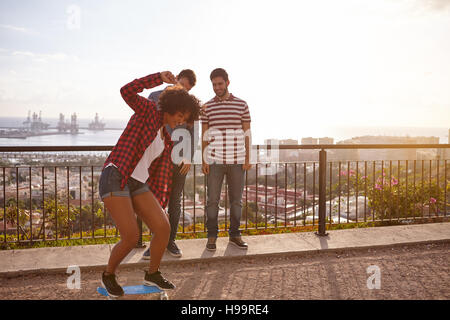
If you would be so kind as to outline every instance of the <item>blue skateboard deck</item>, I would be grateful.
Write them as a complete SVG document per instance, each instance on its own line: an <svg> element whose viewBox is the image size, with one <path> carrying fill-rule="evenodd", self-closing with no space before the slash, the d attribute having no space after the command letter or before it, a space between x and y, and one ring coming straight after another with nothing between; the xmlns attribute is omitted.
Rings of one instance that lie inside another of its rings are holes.
<svg viewBox="0 0 450 320"><path fill-rule="evenodd" d="M137 285L133 286L124 286L123 288L125 296L126 295L146 294L153 293L160 293L160 298L163 300L167 300L167 295L164 290L162 290L155 286ZM101 287L97 287L97 292L109 298L110 298L105 288Z"/></svg>

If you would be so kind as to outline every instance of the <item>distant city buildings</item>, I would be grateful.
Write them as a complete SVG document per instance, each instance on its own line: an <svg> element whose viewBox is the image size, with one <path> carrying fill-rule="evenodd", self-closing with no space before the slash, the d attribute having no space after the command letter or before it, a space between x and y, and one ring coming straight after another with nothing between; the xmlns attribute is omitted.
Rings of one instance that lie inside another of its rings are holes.
<svg viewBox="0 0 450 320"><path fill-rule="evenodd" d="M438 151L438 155L439 159L443 160L448 159L450 159L450 149L439 149ZM448 131L448 142L446 143L450 144L450 128Z"/></svg>
<svg viewBox="0 0 450 320"><path fill-rule="evenodd" d="M409 149L349 149L337 150L333 156L337 159L369 161L372 160L411 160L436 159L438 151L435 149ZM439 144L439 137L417 137L379 136L363 136L361 137L356 137L338 142L338 144Z"/></svg>
<svg viewBox="0 0 450 320"><path fill-rule="evenodd" d="M450 159L450 150L446 149L409 149L327 149L327 161L333 161L346 160L353 161L390 160L411 160L434 159ZM427 137L421 136L417 137L381 136L362 136L336 142L336 144L345 144L349 145L356 144L439 144L439 137ZM295 149L291 150L279 150L279 162L285 162L318 161L318 149ZM306 137L301 139L301 145L330 145L334 144L334 138L328 137ZM298 145L298 140L288 139L281 140L279 139L265 139L265 145Z"/></svg>

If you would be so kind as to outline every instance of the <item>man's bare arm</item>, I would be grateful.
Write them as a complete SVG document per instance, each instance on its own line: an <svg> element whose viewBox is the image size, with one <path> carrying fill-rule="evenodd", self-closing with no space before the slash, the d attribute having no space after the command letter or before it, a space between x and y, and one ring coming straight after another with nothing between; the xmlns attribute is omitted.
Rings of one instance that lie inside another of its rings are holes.
<svg viewBox="0 0 450 320"><path fill-rule="evenodd" d="M243 166L244 171L245 170L249 170L251 167L250 161L251 135L250 122L242 122L242 128L244 132L245 142L245 147L246 151L245 156L245 162Z"/></svg>
<svg viewBox="0 0 450 320"><path fill-rule="evenodd" d="M209 174L209 166L205 160L204 157L204 152L206 148L208 145L208 141L205 141L204 136L206 132L207 132L209 128L209 124L205 123L202 123L202 131L201 135L202 141L202 170L204 174Z"/></svg>

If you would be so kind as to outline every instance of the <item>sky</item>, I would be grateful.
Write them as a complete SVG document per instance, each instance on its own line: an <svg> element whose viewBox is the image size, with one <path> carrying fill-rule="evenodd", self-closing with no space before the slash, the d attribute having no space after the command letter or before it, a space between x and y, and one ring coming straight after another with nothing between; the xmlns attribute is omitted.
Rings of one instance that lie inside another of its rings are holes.
<svg viewBox="0 0 450 320"><path fill-rule="evenodd" d="M86 0L82 1L28 0L1 0L0 5L0 116L26 117L28 111L37 112L42 111L43 117L56 118L63 112L68 119L73 112L80 118L94 118L96 111L103 119L128 119L133 113L120 97L119 88L134 79L167 69L175 74L185 68L193 69L197 75L197 85L190 91L205 103L214 96L209 76L214 67L226 68L230 78L230 92L248 103L252 119L252 131L255 136L293 138L299 130L319 132L331 126L381 126L450 128L450 0L361 0L275 1L209 0L187 1L177 0L155 1ZM142 94L147 97L151 90L145 90Z"/></svg>

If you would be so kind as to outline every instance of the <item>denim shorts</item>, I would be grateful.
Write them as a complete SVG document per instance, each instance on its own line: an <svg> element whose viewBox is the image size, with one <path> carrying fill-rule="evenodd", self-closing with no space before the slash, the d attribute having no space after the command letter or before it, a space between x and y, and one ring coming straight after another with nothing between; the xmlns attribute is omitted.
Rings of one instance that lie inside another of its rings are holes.
<svg viewBox="0 0 450 320"><path fill-rule="evenodd" d="M99 193L102 200L107 197L111 196L128 197L132 197L145 192L150 191L148 185L137 180L129 176L127 183L123 189L120 188L121 185L122 175L117 168L113 166L109 166L102 171L99 182Z"/></svg>

